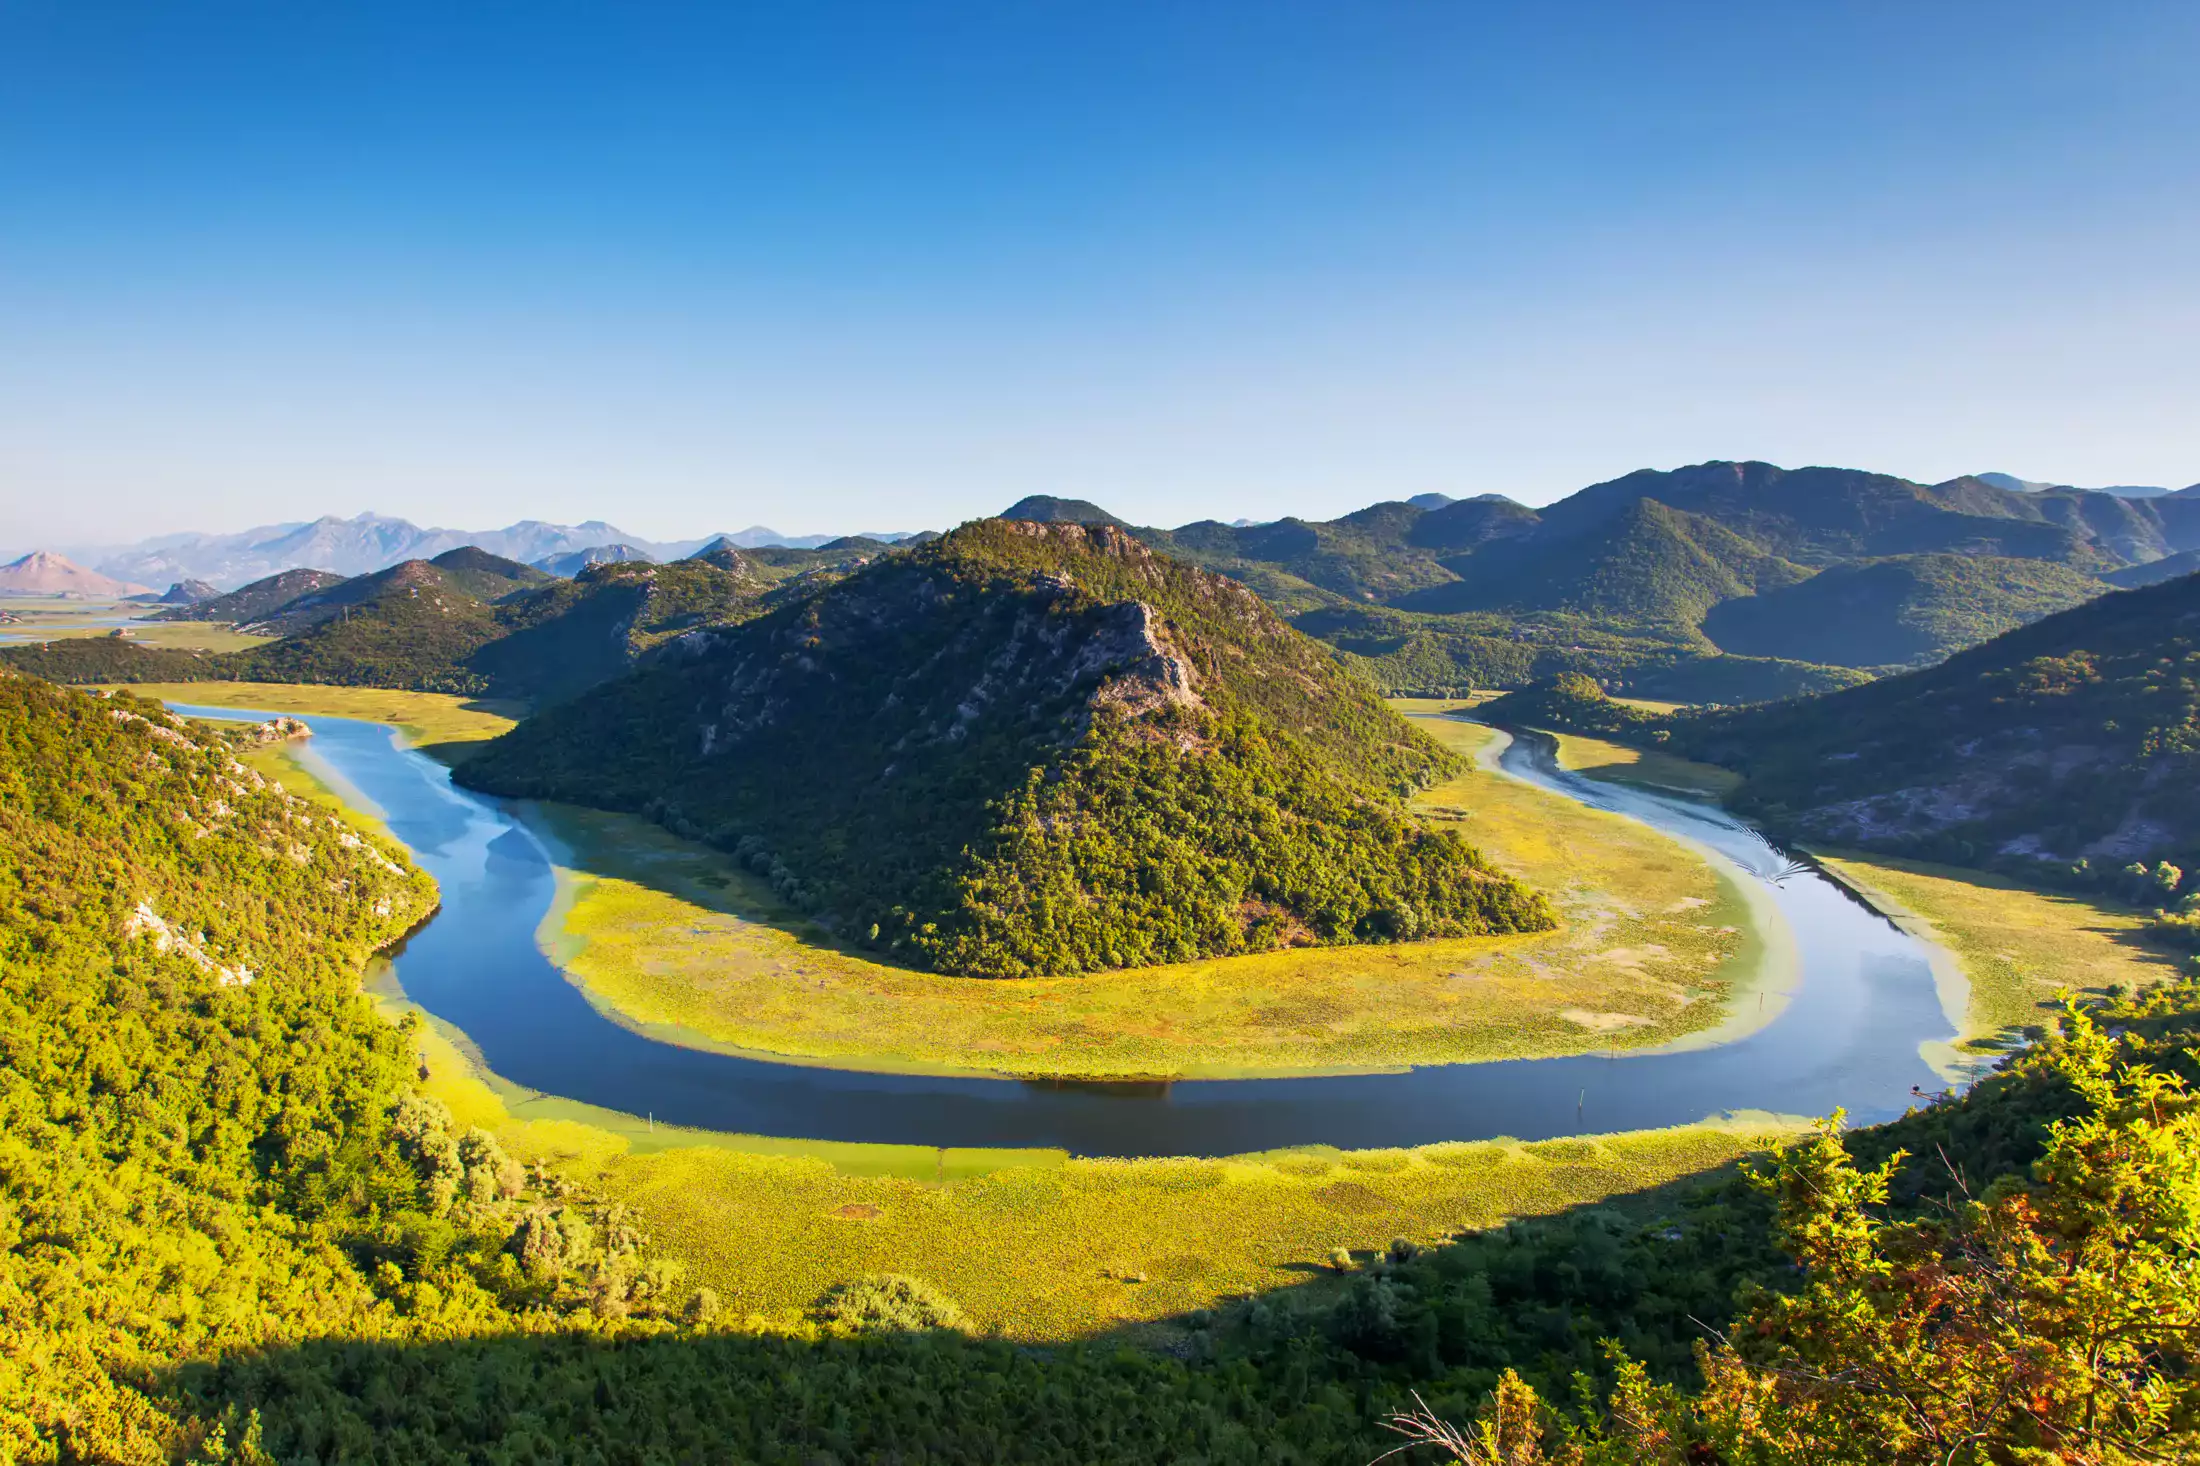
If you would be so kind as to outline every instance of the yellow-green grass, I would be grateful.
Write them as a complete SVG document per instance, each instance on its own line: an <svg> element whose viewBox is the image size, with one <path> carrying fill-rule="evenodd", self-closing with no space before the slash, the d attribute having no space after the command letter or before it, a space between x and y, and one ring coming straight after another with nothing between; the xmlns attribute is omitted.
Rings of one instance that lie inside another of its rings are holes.
<svg viewBox="0 0 2200 1466"><path fill-rule="evenodd" d="M1597 738L1553 731L1557 744L1557 760L1562 768L1591 777L1701 798L1722 799L1740 785L1742 776L1717 766L1693 761L1653 749L1643 749ZM1474 708L1502 694L1479 691L1461 699L1391 699L1392 706L1406 715L1425 719ZM1613 699L1647 711L1670 713L1681 705L1630 699Z"/></svg>
<svg viewBox="0 0 2200 1466"><path fill-rule="evenodd" d="M2119 983L2127 989L2175 977L2176 957L2148 942L2147 916L2112 904L2032 888L1985 872L1843 851L1819 856L1827 868L1908 929L1954 957L1937 974L1944 986L1944 1006L1960 1018L1959 1050L1974 1056L1995 1050L2011 1031L2051 1023L2057 991L2096 991Z"/></svg>
<svg viewBox="0 0 2200 1466"><path fill-rule="evenodd" d="M564 893L542 930L545 947L602 1009L645 1032L734 1050L879 1068L1090 1076L1207 1076L1344 1071L1575 1053L1667 1042L1722 1025L1738 981L1762 956L1748 900L1696 851L1642 826L1478 768L1426 796L1424 813L1460 827L1499 864L1554 897L1564 921L1559 931L1525 936L1292 950L1073 977L990 982L908 970L833 943L731 860L636 819L548 804L522 811L557 853ZM1431 731L1469 752L1492 732L1457 720L1428 719Z"/></svg>
<svg viewBox="0 0 2200 1466"><path fill-rule="evenodd" d="M1594 778L1708 799L1722 799L1741 784L1741 776L1732 771L1655 750L1643 749L1578 734L1554 733L1557 744L1557 760L1562 768Z"/></svg>
<svg viewBox="0 0 2200 1466"><path fill-rule="evenodd" d="M447 762L463 756L469 746L507 731L525 710L517 704L449 695L367 688L305 684L233 682L193 682L125 685L116 689L159 700L226 708L258 709L276 713L337 716L393 724L408 743Z"/></svg>
<svg viewBox="0 0 2200 1466"><path fill-rule="evenodd" d="M978 1330L1029 1340L1068 1340L1146 1324L1249 1293L1304 1283L1334 1247L1371 1251L1402 1235L1424 1244L1502 1221L1640 1193L1793 1137L1796 1124L1766 1116L1653 1132L1525 1144L1500 1140L1359 1153L1314 1149L1221 1159L1087 1160L1058 1154L835 1145L678 1131L560 1101L523 1102L481 1078L446 1031L422 1030L428 1089L465 1125L481 1125L521 1158L548 1164L633 1209L653 1247L720 1295L734 1316L788 1323L833 1284L878 1271L922 1276L958 1299Z"/></svg>

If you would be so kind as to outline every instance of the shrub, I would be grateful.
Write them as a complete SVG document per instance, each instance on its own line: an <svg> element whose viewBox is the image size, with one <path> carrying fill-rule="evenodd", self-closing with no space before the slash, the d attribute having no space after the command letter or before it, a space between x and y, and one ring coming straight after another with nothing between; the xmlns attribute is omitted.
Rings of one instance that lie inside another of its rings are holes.
<svg viewBox="0 0 2200 1466"><path fill-rule="evenodd" d="M907 1333L960 1327L965 1319L960 1307L928 1282L900 1275L873 1275L835 1286L820 1298L813 1311L820 1324L851 1332Z"/></svg>

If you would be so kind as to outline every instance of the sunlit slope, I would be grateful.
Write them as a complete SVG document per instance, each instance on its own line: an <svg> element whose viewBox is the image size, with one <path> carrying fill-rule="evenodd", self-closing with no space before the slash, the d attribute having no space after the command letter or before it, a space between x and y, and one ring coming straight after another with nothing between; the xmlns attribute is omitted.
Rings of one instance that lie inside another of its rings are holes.
<svg viewBox="0 0 2200 1466"><path fill-rule="evenodd" d="M792 901L863 944L942 970L1008 977L1120 967L1287 946L1541 928L1552 919L1545 904L1450 834L1430 829L1404 809L1403 797L1457 765L1241 584L1170 560L1113 527L983 520L748 625L690 637L679 654L531 720L467 765L464 780L488 791L639 810L736 852Z"/></svg>

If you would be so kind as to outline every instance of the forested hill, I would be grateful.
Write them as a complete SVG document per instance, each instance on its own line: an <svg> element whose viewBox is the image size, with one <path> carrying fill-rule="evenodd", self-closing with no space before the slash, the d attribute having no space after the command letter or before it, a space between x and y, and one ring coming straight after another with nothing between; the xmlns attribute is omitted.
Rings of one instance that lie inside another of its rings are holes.
<svg viewBox="0 0 2200 1466"><path fill-rule="evenodd" d="M342 583L346 578L332 572L309 569L292 569L260 579L233 591L189 604L170 607L150 618L154 620L216 622L244 625L255 624L284 605Z"/></svg>
<svg viewBox="0 0 2200 1466"><path fill-rule="evenodd" d="M1552 919L1542 899L1488 868L1468 846L1411 818L1401 796L1452 768L1453 761L1239 583L1167 559L1113 526L988 520L873 565L817 594L744 626L695 634L650 666L528 720L468 763L464 780L489 791L639 810L732 849L846 936L945 970L994 976L1093 970L1271 947L1542 927Z"/></svg>
<svg viewBox="0 0 2200 1466"><path fill-rule="evenodd" d="M1710 462L1668 471L1645 470L1592 486L1537 510L1494 495L1448 503L1383 502L1330 521L1202 522L1134 531L1157 548L1244 580L1396 692L1515 686L1570 671L1643 696L1686 701L1756 701L1850 685L1865 671L1922 664L2099 594L2160 558L2200 549L2200 499L2132 500L2074 488L2022 493L1968 477L1934 485L1848 468L1785 469L1761 462Z"/></svg>
<svg viewBox="0 0 2200 1466"><path fill-rule="evenodd" d="M411 1095L412 1044L358 993L361 962L430 912L436 892L400 851L250 771L223 740L134 698L100 699L0 671L0 1361L0 1457L13 1461L200 1461L206 1425L167 1379L184 1361L327 1334L363 1340L418 1338L566 1307L624 1264L598 1249L553 1272L515 1270L499 1260L520 1231L561 1225L487 1136L455 1134L440 1109Z"/></svg>
<svg viewBox="0 0 2200 1466"><path fill-rule="evenodd" d="M666 565L637 562L596 564L569 582L465 547L429 561L410 561L373 574L332 582L315 571L275 578L306 589L271 609L262 605L270 587L249 587L228 599L241 615L250 607L250 628L278 632L279 640L229 653L146 648L121 638L85 637L0 649L0 661L50 680L80 684L236 680L371 686L528 700L554 700L621 673L651 648L685 631L762 613L777 595L806 593L805 576L828 577L830 572L774 568L735 550Z"/></svg>
<svg viewBox="0 0 2200 1466"><path fill-rule="evenodd" d="M1977 863L1990 861L2119 868L2136 861L2200 865L2200 575L2114 593L1994 639L1933 667L1830 696L1684 719L1673 724L1672 741L1693 755L1730 765L1748 776L1740 797L1749 811L1821 839Z"/></svg>

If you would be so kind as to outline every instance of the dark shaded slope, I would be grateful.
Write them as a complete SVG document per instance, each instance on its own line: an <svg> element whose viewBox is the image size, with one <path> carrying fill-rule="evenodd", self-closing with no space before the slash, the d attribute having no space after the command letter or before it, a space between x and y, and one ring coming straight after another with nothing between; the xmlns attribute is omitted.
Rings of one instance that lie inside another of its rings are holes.
<svg viewBox="0 0 2200 1466"><path fill-rule="evenodd" d="M1933 660L2101 594L2108 587L2099 579L2052 563L1987 556L1933 555L1900 557L1829 568L1800 583L1715 605L1702 620L1705 634L1727 652L1868 668Z"/></svg>
<svg viewBox="0 0 2200 1466"><path fill-rule="evenodd" d="M1001 976L1125 966L1311 941L1333 942L1539 926L1551 919L1541 900L1486 868L1467 846L1410 818L1399 797L1454 763L1240 585L1168 560L1112 527L984 520L915 552L883 559L813 597L744 626L693 635L657 664L534 718L484 750L462 777L483 790L637 809L736 850L787 894L855 937L946 970Z"/></svg>
<svg viewBox="0 0 2200 1466"><path fill-rule="evenodd" d="M1930 668L1825 697L1681 720L1672 729L1674 744L1745 773L1744 808L1820 839L1959 860L2110 864L2200 855L2200 577L2187 577L2144 589L2112 593L2004 635Z"/></svg>
<svg viewBox="0 0 2200 1466"><path fill-rule="evenodd" d="M2152 585L2200 571L2200 550L2181 552L2175 555L2109 572L2102 577L2111 584L2128 589Z"/></svg>
<svg viewBox="0 0 2200 1466"><path fill-rule="evenodd" d="M720 551L715 557L658 565L642 562L601 562L584 568L574 580L551 585L508 601L497 609L506 634L473 653L468 665L498 694L555 702L627 671L643 653L673 637L701 626L738 619L752 611L774 583L734 551Z"/></svg>

